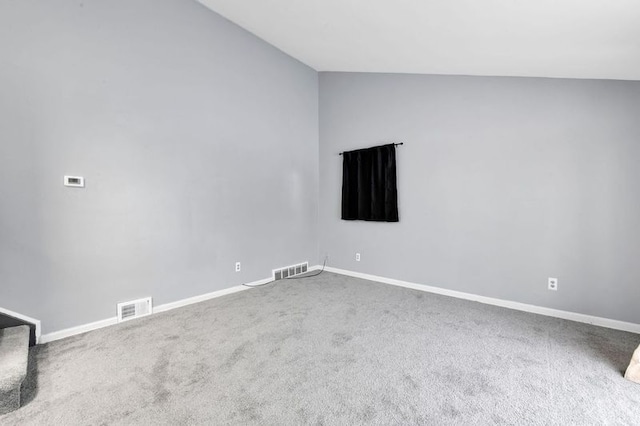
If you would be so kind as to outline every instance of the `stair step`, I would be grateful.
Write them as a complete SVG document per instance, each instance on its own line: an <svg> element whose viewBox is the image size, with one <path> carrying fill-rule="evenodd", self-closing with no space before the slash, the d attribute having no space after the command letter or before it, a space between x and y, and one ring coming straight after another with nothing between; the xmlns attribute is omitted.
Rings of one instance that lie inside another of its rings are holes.
<svg viewBox="0 0 640 426"><path fill-rule="evenodd" d="M0 415L13 411L20 407L20 391L21 385L25 378L27 373L29 342L30 328L25 325L20 326L0 329Z"/></svg>

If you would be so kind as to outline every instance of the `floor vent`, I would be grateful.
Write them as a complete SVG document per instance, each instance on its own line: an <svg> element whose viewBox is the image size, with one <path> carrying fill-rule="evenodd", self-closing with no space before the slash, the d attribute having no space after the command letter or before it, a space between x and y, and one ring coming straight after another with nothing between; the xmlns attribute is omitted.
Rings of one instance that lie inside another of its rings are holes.
<svg viewBox="0 0 640 426"><path fill-rule="evenodd" d="M308 261L303 263L275 269L272 271L274 280L279 280L288 278L297 275L305 273L308 271Z"/></svg>
<svg viewBox="0 0 640 426"><path fill-rule="evenodd" d="M127 302L117 304L117 316L118 322L120 322L141 317L152 314L152 300L149 296L149 298L145 298Z"/></svg>

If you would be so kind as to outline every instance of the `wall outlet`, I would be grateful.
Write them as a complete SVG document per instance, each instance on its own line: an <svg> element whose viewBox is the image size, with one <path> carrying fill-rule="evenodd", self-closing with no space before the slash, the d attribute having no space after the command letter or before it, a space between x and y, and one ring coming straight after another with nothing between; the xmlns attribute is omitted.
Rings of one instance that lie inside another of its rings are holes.
<svg viewBox="0 0 640 426"><path fill-rule="evenodd" d="M355 256L355 260L359 262L361 260L361 256L360 253L356 253Z"/></svg>
<svg viewBox="0 0 640 426"><path fill-rule="evenodd" d="M558 287L558 279L556 278L549 277L548 280L548 289L550 290L557 291Z"/></svg>
<svg viewBox="0 0 640 426"><path fill-rule="evenodd" d="M235 272L240 272L241 270L241 264L240 262L236 262L235 265Z"/></svg>

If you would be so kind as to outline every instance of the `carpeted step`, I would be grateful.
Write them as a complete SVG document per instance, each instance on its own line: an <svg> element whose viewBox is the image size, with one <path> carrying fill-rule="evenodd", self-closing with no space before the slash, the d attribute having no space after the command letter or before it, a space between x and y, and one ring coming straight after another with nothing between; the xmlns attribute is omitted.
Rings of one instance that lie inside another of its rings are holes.
<svg viewBox="0 0 640 426"><path fill-rule="evenodd" d="M12 327L4 329L0 329L0 415L13 411L20 407L20 391L21 385L26 376L27 372L29 341L30 328L23 324L22 326Z"/></svg>

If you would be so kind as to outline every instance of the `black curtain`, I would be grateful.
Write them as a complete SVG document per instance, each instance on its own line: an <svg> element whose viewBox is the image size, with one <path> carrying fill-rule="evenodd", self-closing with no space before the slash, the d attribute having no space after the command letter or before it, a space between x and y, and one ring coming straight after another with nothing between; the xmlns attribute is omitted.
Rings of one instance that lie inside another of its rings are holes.
<svg viewBox="0 0 640 426"><path fill-rule="evenodd" d="M342 217L343 220L358 220L375 221L398 222L396 166L395 144L389 144L370 148L346 152L343 153Z"/></svg>

